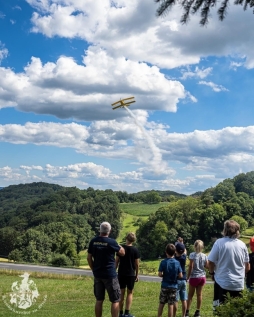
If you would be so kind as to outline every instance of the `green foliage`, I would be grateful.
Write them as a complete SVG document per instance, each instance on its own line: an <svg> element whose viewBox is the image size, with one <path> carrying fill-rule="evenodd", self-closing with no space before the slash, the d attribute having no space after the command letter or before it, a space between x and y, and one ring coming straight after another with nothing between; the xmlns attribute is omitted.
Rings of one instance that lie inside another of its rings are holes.
<svg viewBox="0 0 254 317"><path fill-rule="evenodd" d="M231 217L231 220L233 220L237 222L240 226L241 231L245 231L247 229L248 225L248 223L243 217L235 215L236 216Z"/></svg>
<svg viewBox="0 0 254 317"><path fill-rule="evenodd" d="M254 304L253 306L254 300L254 292L250 292L244 291L243 294L244 295L240 298L228 298L225 304L224 304L220 306L216 309L216 316L225 317L253 317L254 315Z"/></svg>
<svg viewBox="0 0 254 317"><path fill-rule="evenodd" d="M134 216L148 216L151 214L156 212L160 207L169 205L168 204L168 202L162 202L158 204L153 204L135 203L126 203L120 204L120 207L123 212L126 213L130 214Z"/></svg>
<svg viewBox="0 0 254 317"><path fill-rule="evenodd" d="M72 264L72 263L69 257L64 254L55 254L52 259L51 262L52 265L55 266L63 267L66 266L71 266Z"/></svg>
<svg viewBox="0 0 254 317"><path fill-rule="evenodd" d="M161 199L160 195L156 192L154 191L153 191L149 192L149 193L145 195L144 200L143 198L144 203L149 204L159 204L161 200Z"/></svg>

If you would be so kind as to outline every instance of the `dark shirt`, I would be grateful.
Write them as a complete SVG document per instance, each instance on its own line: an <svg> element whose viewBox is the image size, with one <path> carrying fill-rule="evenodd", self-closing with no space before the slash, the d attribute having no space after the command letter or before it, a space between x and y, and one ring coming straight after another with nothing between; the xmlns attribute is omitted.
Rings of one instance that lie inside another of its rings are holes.
<svg viewBox="0 0 254 317"><path fill-rule="evenodd" d="M136 273L135 266L135 260L140 258L140 256L139 252L137 248L133 246L122 245L122 246L125 250L125 255L121 257L119 257L119 262L118 275L121 276L136 276L135 271Z"/></svg>
<svg viewBox="0 0 254 317"><path fill-rule="evenodd" d="M186 271L185 267L186 263L186 258L187 258L186 254L182 254L182 255L178 257L178 256L175 255L175 259L180 262L181 267L183 276L182 278L177 278L180 280L186 280Z"/></svg>
<svg viewBox="0 0 254 317"><path fill-rule="evenodd" d="M114 239L106 237L99 236L94 238L90 241L88 249L88 253L92 255L93 259L93 271L94 277L99 278L108 279L117 277L115 266L115 253L119 251L120 247Z"/></svg>
<svg viewBox="0 0 254 317"><path fill-rule="evenodd" d="M248 287L254 286L251 284L254 284L254 252L250 253L249 255L250 271L247 273L246 284Z"/></svg>

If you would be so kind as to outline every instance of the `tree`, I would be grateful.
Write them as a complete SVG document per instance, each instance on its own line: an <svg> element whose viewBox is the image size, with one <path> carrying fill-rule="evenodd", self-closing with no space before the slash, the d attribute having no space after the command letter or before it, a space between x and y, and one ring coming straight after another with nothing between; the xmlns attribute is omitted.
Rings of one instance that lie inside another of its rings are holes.
<svg viewBox="0 0 254 317"><path fill-rule="evenodd" d="M152 191L148 193L144 198L144 203L151 204L156 204L160 203L161 199L160 195L156 192L154 191Z"/></svg>
<svg viewBox="0 0 254 317"><path fill-rule="evenodd" d="M200 25L203 26L207 25L211 9L215 7L218 1L216 0L182 0L178 1L174 0L155 0L155 2L160 4L157 10L157 15L160 16L164 15L175 5L180 3L183 10L183 14L181 18L181 23L186 24L190 18L190 14L196 14L199 10L201 15ZM217 12L220 21L223 21L226 15L228 6L229 4L229 0L222 0L221 4ZM250 8L254 7L254 0L235 0L233 4L242 6L245 11L249 6Z"/></svg>

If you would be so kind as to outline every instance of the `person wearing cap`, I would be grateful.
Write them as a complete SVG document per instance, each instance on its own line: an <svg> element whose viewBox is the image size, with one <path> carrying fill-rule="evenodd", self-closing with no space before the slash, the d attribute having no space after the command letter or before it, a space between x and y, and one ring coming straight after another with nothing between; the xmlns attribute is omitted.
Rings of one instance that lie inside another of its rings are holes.
<svg viewBox="0 0 254 317"><path fill-rule="evenodd" d="M249 255L249 259L250 269L247 273L246 278L246 287L249 291L254 292L254 235L251 239L250 237L250 244L249 242L251 253Z"/></svg>
<svg viewBox="0 0 254 317"><path fill-rule="evenodd" d="M189 258L190 262L187 276L187 280L189 280L189 288L188 295L187 308L185 316L189 317L189 312L194 294L196 293L197 298L196 309L194 317L200 317L200 310L202 302L202 291L204 286L206 282L206 273L205 268L208 268L208 262L207 257L202 251L204 247L203 241L197 239L194 244L194 248L195 252L190 253Z"/></svg>
<svg viewBox="0 0 254 317"><path fill-rule="evenodd" d="M244 280L245 276L249 270L249 257L247 248L245 243L238 239L240 235L240 226L235 220L228 220L224 222L224 228L222 232L223 237L216 240L208 256L209 266L209 273L214 281L214 297L213 304L214 310L219 305L225 301L227 293L232 297L236 297L241 296L241 293L244 288Z"/></svg>
<svg viewBox="0 0 254 317"><path fill-rule="evenodd" d="M95 309L95 317L102 317L103 304L105 297L106 289L111 303L111 317L118 317L119 311L119 304L121 291L117 276L115 265L115 256L116 252L119 256L123 256L125 252L124 248L118 244L115 240L109 237L111 229L111 225L107 222L103 222L100 226L100 235L92 239L89 244L88 251L87 260L90 267L93 272L94 278L94 294L96 298Z"/></svg>
<svg viewBox="0 0 254 317"><path fill-rule="evenodd" d="M174 307L174 312L173 317L176 317L176 313L178 308L178 303L179 299L181 300L182 304L182 317L186 317L185 316L187 305L187 298L186 275L186 268L185 270L187 256L186 255L186 249L184 244L179 242L178 241L175 245L176 251L175 256L175 260L179 261L182 269L182 277L178 278L177 279L178 288L176 297L176 301Z"/></svg>

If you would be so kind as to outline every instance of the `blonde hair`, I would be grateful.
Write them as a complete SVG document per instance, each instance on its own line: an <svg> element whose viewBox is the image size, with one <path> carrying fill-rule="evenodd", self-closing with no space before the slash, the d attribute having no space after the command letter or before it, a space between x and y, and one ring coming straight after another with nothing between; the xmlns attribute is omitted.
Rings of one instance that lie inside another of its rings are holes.
<svg viewBox="0 0 254 317"><path fill-rule="evenodd" d="M194 244L194 249L196 253L200 253L203 249L204 248L204 244L202 240L196 240Z"/></svg>
<svg viewBox="0 0 254 317"><path fill-rule="evenodd" d="M136 241L136 237L135 233L130 232L130 233L127 234L126 239L127 240L132 243Z"/></svg>

